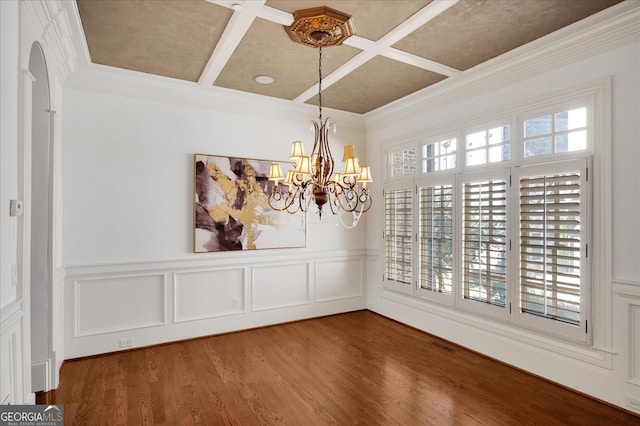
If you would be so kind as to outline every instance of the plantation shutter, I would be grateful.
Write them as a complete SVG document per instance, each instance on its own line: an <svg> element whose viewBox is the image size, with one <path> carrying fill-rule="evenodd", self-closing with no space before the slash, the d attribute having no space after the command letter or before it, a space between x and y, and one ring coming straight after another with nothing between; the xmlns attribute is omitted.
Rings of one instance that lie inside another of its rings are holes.
<svg viewBox="0 0 640 426"><path fill-rule="evenodd" d="M385 255L385 269L384 276L385 280L393 281L404 284L412 284L412 213L413 191L410 189L385 190L385 218L384 233Z"/></svg>
<svg viewBox="0 0 640 426"><path fill-rule="evenodd" d="M463 187L464 196L463 205L463 288L464 298L482 303L504 307L506 299L506 208L507 183L504 179L465 183Z"/></svg>
<svg viewBox="0 0 640 426"><path fill-rule="evenodd" d="M420 287L429 291L447 294L452 294L453 284L453 228L452 224L453 216L453 185L442 185L441 186L421 187L419 191L420 199L420 239L420 278Z"/></svg>
<svg viewBox="0 0 640 426"><path fill-rule="evenodd" d="M582 220L581 213L582 193L580 172L563 173L520 178L520 218L521 240L520 252L521 308L522 312L562 321L577 325L580 323L582 265L581 260L581 246L582 242L581 225Z"/></svg>

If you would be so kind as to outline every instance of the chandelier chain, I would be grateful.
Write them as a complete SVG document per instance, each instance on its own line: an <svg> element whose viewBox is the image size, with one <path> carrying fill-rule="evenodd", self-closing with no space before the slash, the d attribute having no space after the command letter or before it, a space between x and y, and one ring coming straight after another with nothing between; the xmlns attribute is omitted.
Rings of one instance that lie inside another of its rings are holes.
<svg viewBox="0 0 640 426"><path fill-rule="evenodd" d="M318 85L319 89L319 116L321 124L322 122L322 45L320 45L319 48L319 64L318 69L319 77L319 81Z"/></svg>

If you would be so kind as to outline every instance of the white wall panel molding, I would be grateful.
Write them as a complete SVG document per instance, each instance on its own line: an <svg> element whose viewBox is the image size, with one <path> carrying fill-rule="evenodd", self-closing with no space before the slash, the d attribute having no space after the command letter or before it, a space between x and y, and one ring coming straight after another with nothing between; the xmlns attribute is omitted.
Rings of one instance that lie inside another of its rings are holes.
<svg viewBox="0 0 640 426"><path fill-rule="evenodd" d="M138 347L240 330L356 310L366 309L366 261L369 251L363 249L343 250L312 250L303 249L232 253L220 253L202 256L195 255L186 260L90 265L65 266L65 331L64 350L66 359L121 350L125 347Z"/></svg>
<svg viewBox="0 0 640 426"><path fill-rule="evenodd" d="M214 268L241 267L248 265L267 265L281 262L284 257L289 262L298 262L313 259L317 260L334 258L361 257L367 255L369 251L362 249L324 250L315 250L301 249L297 250L285 249L283 250L262 250L226 252L203 254L192 254L183 259L171 259L124 263L112 263L77 265L65 265L64 270L67 277L81 278L101 276L107 274L127 274L134 271L138 273L157 273L202 270Z"/></svg>
<svg viewBox="0 0 640 426"><path fill-rule="evenodd" d="M261 266L252 267L252 311L268 310L308 304L313 301L310 266L311 262L298 261L294 262L285 262Z"/></svg>
<svg viewBox="0 0 640 426"><path fill-rule="evenodd" d="M640 296L636 302L636 304L629 304L630 324L630 328L629 332L630 336L629 347L629 357L631 360L628 382L636 386L640 387Z"/></svg>
<svg viewBox="0 0 640 426"><path fill-rule="evenodd" d="M174 273L173 278L174 292L174 323L206 319L215 317L242 313L246 311L247 268L206 269Z"/></svg>
<svg viewBox="0 0 640 426"><path fill-rule="evenodd" d="M166 321L167 306L166 301L166 274L132 274L126 275L74 280L73 285L74 301L73 305L74 325L74 337L80 337L164 325Z"/></svg>
<svg viewBox="0 0 640 426"><path fill-rule="evenodd" d="M640 37L640 2L631 1L624 2L560 30L513 50L453 77L381 108L365 114L365 122L368 132L374 131L408 115L420 113L462 100L472 98L539 75L578 61L609 51L621 46L638 41Z"/></svg>
<svg viewBox="0 0 640 426"><path fill-rule="evenodd" d="M614 331L614 338L618 339L618 348L622 355L622 368L627 383L640 388L640 282L624 281L614 281L613 286L614 295L613 306L613 310L616 314L615 323L625 325L626 327Z"/></svg>
<svg viewBox="0 0 640 426"><path fill-rule="evenodd" d="M316 261L314 266L315 302L322 302L347 298L363 296L365 294L364 285L365 269L364 271L365 259L361 258L336 258Z"/></svg>
<svg viewBox="0 0 640 426"><path fill-rule="evenodd" d="M3 404L20 404L29 403L31 399L30 390L25 388L23 373L27 367L23 351L22 339L24 327L24 304L22 300L18 301L14 300L0 310L0 402Z"/></svg>
<svg viewBox="0 0 640 426"><path fill-rule="evenodd" d="M24 304L23 300L14 300L0 309L0 335L4 335L8 330L10 328L20 321L21 321L24 315Z"/></svg>

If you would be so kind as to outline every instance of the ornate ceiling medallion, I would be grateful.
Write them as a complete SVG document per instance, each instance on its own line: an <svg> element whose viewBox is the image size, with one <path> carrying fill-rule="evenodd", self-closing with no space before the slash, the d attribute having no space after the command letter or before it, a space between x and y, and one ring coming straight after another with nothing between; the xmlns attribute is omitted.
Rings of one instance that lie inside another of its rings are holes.
<svg viewBox="0 0 640 426"><path fill-rule="evenodd" d="M330 8L325 6L294 11L294 22L289 26L285 28L290 37L294 42L306 45L311 47L330 46L340 45L346 39L355 33L355 25L351 16L345 13Z"/></svg>

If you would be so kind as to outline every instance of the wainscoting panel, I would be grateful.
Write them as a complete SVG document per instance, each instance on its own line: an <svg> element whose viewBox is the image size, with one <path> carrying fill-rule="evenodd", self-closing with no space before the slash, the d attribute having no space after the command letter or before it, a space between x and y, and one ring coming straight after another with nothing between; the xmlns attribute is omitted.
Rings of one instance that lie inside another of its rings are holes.
<svg viewBox="0 0 640 426"><path fill-rule="evenodd" d="M630 374L630 382L640 387L640 300L637 304L630 306L631 314L630 329L631 327L631 340L630 345L631 349L630 354L630 358L632 362Z"/></svg>
<svg viewBox="0 0 640 426"><path fill-rule="evenodd" d="M245 300L246 272L244 268L225 269L204 271L174 273L174 319L176 323L210 318L237 313L244 312Z"/></svg>
<svg viewBox="0 0 640 426"><path fill-rule="evenodd" d="M315 264L315 298L316 302L328 301L361 296L364 294L363 278L363 259L355 258L353 259L334 259L317 261Z"/></svg>
<svg viewBox="0 0 640 426"><path fill-rule="evenodd" d="M230 252L165 261L132 263L65 266L64 302L65 306L64 347L65 359L70 359L197 337L229 332L338 313L366 309L366 270L364 263L368 251L359 249L335 251L279 250L235 253Z"/></svg>
<svg viewBox="0 0 640 426"><path fill-rule="evenodd" d="M263 266L253 268L253 281L252 285L253 293L253 310L256 311L302 305L310 302L309 264L306 262L300 263Z"/></svg>
<svg viewBox="0 0 640 426"><path fill-rule="evenodd" d="M613 304L613 310L616 315L619 323L628 323L628 329L618 330L618 338L622 344L619 344L617 349L629 360L628 364L628 371L626 375L626 382L636 387L636 394L640 394L637 389L640 385L640 283L636 282L632 282L614 281L613 286L614 293ZM631 406L636 411L640 411L637 406Z"/></svg>
<svg viewBox="0 0 640 426"><path fill-rule="evenodd" d="M75 336L79 337L140 328L165 324L166 311L165 300L166 274L153 274L149 275L130 276L79 280L74 281L75 299Z"/></svg>
<svg viewBox="0 0 640 426"><path fill-rule="evenodd" d="M29 403L26 396L30 391L30 389L23 389L23 384L26 385L23 380L26 360L23 354L23 350L22 333L24 325L24 311L22 302L14 301L4 307L0 313L0 404L22 404Z"/></svg>

